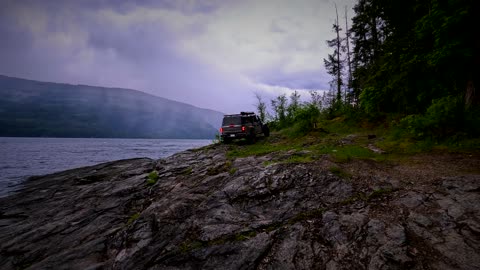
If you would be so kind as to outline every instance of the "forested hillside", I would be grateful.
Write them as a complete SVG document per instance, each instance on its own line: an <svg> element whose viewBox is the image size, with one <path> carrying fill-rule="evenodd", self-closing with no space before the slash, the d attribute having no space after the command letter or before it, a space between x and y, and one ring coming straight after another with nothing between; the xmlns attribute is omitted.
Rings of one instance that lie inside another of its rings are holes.
<svg viewBox="0 0 480 270"><path fill-rule="evenodd" d="M199 108L186 104L154 96L134 90L98 87L41 82L0 76L0 136L55 137L102 137L125 138L214 138L217 128L220 124L223 114L219 112Z"/></svg>

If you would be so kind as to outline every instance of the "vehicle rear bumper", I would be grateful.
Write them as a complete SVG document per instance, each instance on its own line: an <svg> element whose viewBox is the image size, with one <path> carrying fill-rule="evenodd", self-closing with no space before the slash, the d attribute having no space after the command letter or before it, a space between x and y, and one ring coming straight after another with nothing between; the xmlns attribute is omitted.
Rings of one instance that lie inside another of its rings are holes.
<svg viewBox="0 0 480 270"><path fill-rule="evenodd" d="M222 135L221 133L221 138L223 139L227 138L230 139L234 139L247 138L248 136L248 134L244 133L223 133Z"/></svg>

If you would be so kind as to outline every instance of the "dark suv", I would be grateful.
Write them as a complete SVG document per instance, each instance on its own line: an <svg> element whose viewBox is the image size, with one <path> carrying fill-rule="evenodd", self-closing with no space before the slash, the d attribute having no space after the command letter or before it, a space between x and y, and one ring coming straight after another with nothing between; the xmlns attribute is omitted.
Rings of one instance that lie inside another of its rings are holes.
<svg viewBox="0 0 480 270"><path fill-rule="evenodd" d="M269 136L269 129L267 125L263 124L259 118L255 113L251 112L241 112L240 114L224 115L222 126L220 130L222 140L224 143L228 143L235 139L246 138L248 141L253 142L256 140L257 135L262 134L267 137Z"/></svg>

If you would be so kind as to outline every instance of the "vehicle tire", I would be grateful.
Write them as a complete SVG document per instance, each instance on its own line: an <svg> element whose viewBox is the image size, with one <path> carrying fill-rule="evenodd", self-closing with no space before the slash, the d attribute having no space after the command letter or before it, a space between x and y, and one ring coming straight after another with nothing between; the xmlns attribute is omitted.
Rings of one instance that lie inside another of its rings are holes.
<svg viewBox="0 0 480 270"><path fill-rule="evenodd" d="M250 134L247 139L248 139L248 142L254 144L256 141L256 135L254 131L250 132Z"/></svg>
<svg viewBox="0 0 480 270"><path fill-rule="evenodd" d="M263 125L262 128L263 133L265 137L269 137L270 133L269 127L267 125Z"/></svg>

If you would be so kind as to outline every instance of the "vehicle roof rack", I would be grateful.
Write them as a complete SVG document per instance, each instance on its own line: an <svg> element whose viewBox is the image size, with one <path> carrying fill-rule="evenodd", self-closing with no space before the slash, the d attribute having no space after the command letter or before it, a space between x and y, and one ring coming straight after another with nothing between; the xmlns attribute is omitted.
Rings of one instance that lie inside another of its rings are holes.
<svg viewBox="0 0 480 270"><path fill-rule="evenodd" d="M253 112L242 112L239 114L243 115L256 114Z"/></svg>

